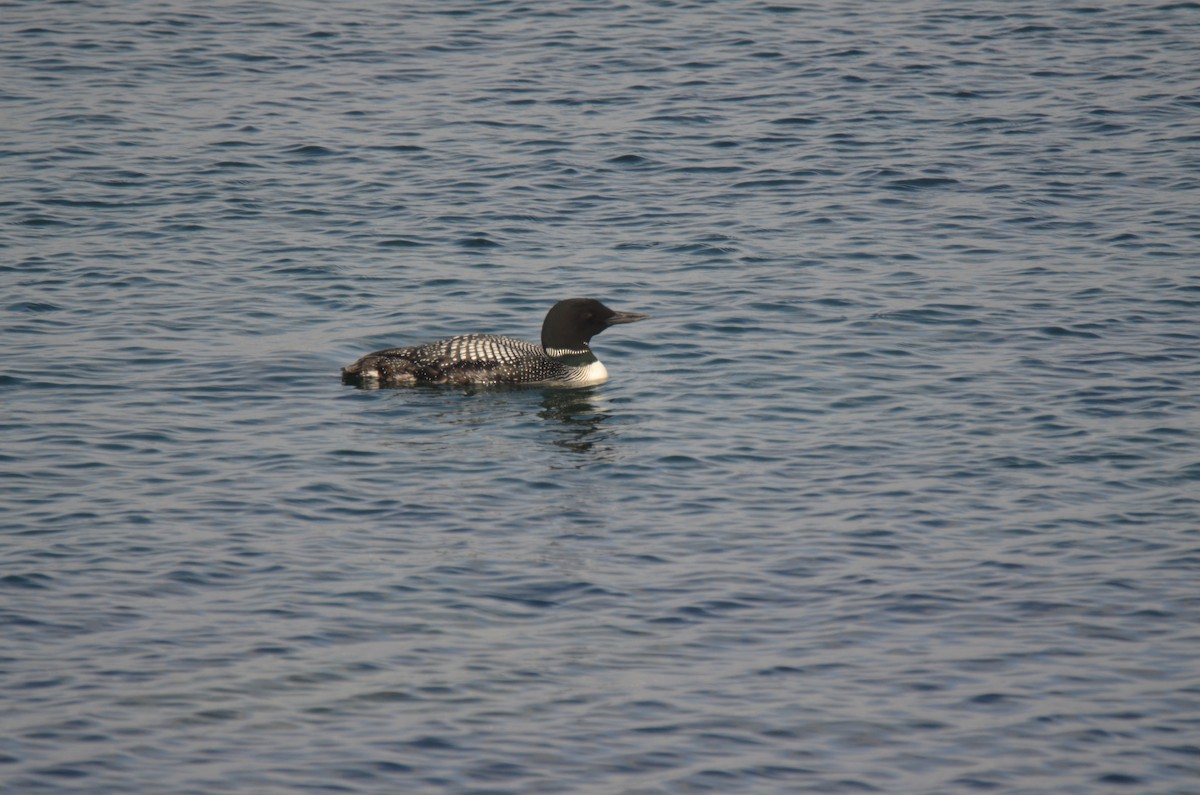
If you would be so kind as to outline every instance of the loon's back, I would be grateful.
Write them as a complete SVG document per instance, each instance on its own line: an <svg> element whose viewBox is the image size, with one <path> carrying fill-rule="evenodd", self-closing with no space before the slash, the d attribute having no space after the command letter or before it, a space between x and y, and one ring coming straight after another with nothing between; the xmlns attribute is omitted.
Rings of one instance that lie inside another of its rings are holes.
<svg viewBox="0 0 1200 795"><path fill-rule="evenodd" d="M572 367L549 357L540 346L519 339L487 334L472 334L439 340L418 346L386 349L369 354L343 370L343 379L352 383L376 382L385 386L400 386L420 383L461 385L510 383L517 384L554 383L579 386L600 383L608 376L600 362L580 367Z"/></svg>

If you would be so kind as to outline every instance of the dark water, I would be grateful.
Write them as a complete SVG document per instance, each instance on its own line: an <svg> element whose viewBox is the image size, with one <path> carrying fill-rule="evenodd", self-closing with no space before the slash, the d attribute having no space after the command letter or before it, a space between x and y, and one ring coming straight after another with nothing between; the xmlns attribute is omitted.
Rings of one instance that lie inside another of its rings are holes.
<svg viewBox="0 0 1200 795"><path fill-rule="evenodd" d="M1200 6L1194 2L1074 3L183 3L0 2L0 426L0 791L19 793L738 793L842 792L1197 793L1200 779ZM368 350L475 330L535 339L547 306L576 294L656 317L596 338L613 380L590 390L357 390L339 383L336 369Z"/></svg>

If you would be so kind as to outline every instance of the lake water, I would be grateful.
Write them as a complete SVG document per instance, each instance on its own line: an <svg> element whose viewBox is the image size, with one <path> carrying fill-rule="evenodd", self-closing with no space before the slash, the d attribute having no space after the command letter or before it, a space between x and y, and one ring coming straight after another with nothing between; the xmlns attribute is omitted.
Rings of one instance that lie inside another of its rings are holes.
<svg viewBox="0 0 1200 795"><path fill-rule="evenodd" d="M148 1L0 3L0 791L18 793L1197 793L1200 782L1200 8L1196 2L653 2L197 3ZM594 340L612 380L589 390L431 388L362 390L340 383L338 369L369 350L476 331L536 339L547 307L572 295L655 316Z"/></svg>

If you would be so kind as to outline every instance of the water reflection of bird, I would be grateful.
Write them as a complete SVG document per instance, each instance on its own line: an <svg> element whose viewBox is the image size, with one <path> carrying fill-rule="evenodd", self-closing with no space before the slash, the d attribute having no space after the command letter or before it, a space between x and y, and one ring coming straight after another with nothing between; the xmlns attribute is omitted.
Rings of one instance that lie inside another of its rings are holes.
<svg viewBox="0 0 1200 795"><path fill-rule="evenodd" d="M556 446L578 453L591 451L597 443L610 437L603 432L602 424L611 418L611 413L600 408L595 399L595 390L582 389L578 390L546 390L543 394L542 409L537 415L543 419L558 421L562 425L554 429L557 435L553 442Z"/></svg>

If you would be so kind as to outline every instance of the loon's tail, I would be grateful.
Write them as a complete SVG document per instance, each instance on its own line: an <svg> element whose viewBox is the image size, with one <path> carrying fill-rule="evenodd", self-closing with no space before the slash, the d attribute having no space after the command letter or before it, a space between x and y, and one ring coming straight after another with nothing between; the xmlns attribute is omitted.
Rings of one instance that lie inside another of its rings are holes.
<svg viewBox="0 0 1200 795"><path fill-rule="evenodd" d="M342 368L341 374L343 383L364 386L387 385L385 386L412 385L427 377L426 368L393 352L378 352L364 356L352 364Z"/></svg>

